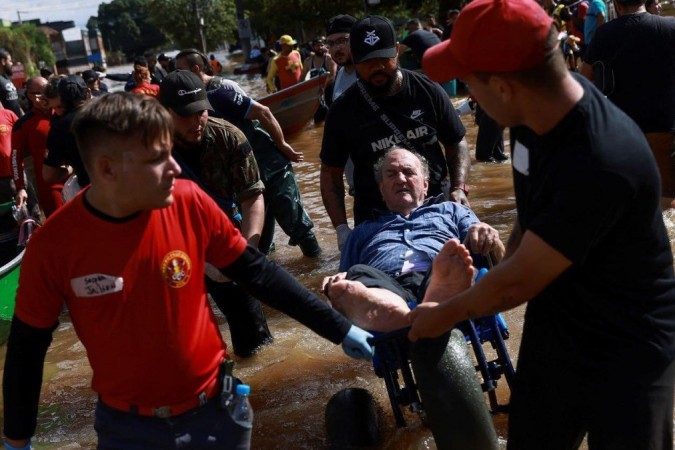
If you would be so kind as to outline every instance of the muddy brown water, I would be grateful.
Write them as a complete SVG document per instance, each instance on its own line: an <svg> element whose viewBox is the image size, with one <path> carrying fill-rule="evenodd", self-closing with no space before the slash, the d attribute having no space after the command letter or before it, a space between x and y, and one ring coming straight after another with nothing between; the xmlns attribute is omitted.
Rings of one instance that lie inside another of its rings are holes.
<svg viewBox="0 0 675 450"><path fill-rule="evenodd" d="M236 374L252 386L251 400L255 413L252 449L327 449L324 420L325 406L332 395L345 388L360 387L369 390L376 399L382 442L375 448L383 450L412 450L436 448L433 438L414 413L404 411L408 424L405 428L396 428L383 379L376 377L371 363L353 360L344 355L341 348L321 338L291 319L276 311L266 308L269 324L275 339L274 343L249 359L237 359ZM38 449L54 449L95 448L96 442L93 420L96 396L90 388L91 373L84 349L75 334L69 317L63 314L46 359L38 431L33 446ZM323 255L316 260L304 258L298 248L288 246L286 237L278 228L275 240L277 251L270 257L284 267L318 295L322 278L337 271L339 258L334 231L322 203L319 188L319 153L323 130L322 125L309 124L303 132L287 139L293 146L304 153L305 161L294 166L305 205L315 224L318 239L323 249ZM482 220L496 227L506 240L516 214L510 164L481 164L474 161L469 181L471 206ZM504 314L511 332L507 345L515 365L522 326L524 306ZM241 77L236 80L255 97L262 95L263 81L255 77ZM501 446L505 448L507 414L493 415ZM476 130L470 115L463 117L468 132L467 137L473 155ZM508 403L509 392L503 377L496 392L501 403ZM229 343L229 331L223 318L219 316L223 338ZM665 217L672 239L673 216L667 213ZM0 354L3 364L5 350L2 346Z"/></svg>

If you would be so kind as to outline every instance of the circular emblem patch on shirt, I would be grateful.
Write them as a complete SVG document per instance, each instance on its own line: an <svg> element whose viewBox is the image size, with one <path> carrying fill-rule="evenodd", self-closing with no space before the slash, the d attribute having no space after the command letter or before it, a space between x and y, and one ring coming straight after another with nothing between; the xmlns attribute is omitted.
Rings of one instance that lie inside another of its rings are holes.
<svg viewBox="0 0 675 450"><path fill-rule="evenodd" d="M176 250L169 253L165 256L162 262L162 276L171 288L180 288L186 285L190 279L192 270L190 258L185 252Z"/></svg>

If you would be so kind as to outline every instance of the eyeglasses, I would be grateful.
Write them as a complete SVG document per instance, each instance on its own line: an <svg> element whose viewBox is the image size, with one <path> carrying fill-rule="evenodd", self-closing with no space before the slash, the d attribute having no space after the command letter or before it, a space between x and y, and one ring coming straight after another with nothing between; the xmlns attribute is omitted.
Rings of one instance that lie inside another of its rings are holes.
<svg viewBox="0 0 675 450"><path fill-rule="evenodd" d="M344 37L333 40L327 40L325 43L327 47L335 47L348 45L350 41L349 37Z"/></svg>

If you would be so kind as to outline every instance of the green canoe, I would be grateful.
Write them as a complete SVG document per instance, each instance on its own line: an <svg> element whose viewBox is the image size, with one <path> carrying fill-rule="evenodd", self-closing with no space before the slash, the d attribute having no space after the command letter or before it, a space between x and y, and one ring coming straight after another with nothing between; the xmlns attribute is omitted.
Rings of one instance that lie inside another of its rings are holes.
<svg viewBox="0 0 675 450"><path fill-rule="evenodd" d="M19 276L20 265L25 249L21 253L5 264L0 267L0 320L11 320L14 312L15 299ZM16 242L18 236L14 233L9 232L0 235L0 240L3 244L12 241ZM6 214L10 212L14 206L14 202L0 203L0 214Z"/></svg>
<svg viewBox="0 0 675 450"><path fill-rule="evenodd" d="M14 312L15 298L19 279L20 265L22 259L25 251L25 248L20 254L0 268L0 320L11 320Z"/></svg>

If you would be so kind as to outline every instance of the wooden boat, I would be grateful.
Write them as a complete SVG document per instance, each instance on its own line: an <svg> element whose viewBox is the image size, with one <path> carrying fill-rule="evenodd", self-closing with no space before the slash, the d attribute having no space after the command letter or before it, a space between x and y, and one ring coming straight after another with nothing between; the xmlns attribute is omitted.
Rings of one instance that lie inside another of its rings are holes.
<svg viewBox="0 0 675 450"><path fill-rule="evenodd" d="M15 300L19 278L20 266L25 250L25 249L17 256L0 268L0 319L5 320L11 320L14 312Z"/></svg>
<svg viewBox="0 0 675 450"><path fill-rule="evenodd" d="M320 75L259 99L258 102L270 108L271 111L279 123L285 135L289 135L301 131L305 126L313 117L319 106L322 94L328 78L328 72Z"/></svg>

